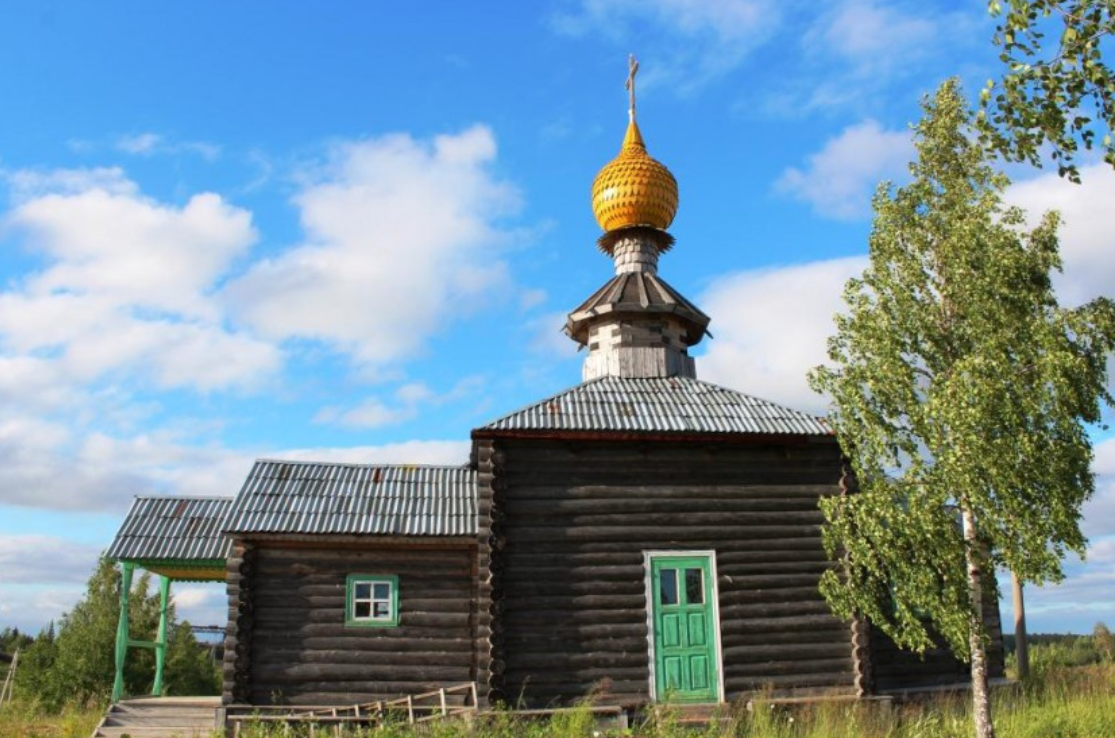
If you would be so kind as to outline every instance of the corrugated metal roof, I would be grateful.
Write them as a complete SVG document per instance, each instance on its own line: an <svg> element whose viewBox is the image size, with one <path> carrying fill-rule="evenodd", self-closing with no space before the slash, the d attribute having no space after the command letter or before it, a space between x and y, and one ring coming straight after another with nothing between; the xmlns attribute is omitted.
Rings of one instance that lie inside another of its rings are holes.
<svg viewBox="0 0 1115 738"><path fill-rule="evenodd" d="M475 431L475 436L496 435L501 431L600 432L830 435L831 431L823 419L800 412L717 385L685 377L653 378L624 378L608 376L589 381L503 417Z"/></svg>
<svg viewBox="0 0 1115 738"><path fill-rule="evenodd" d="M255 464L234 504L225 529L228 533L333 534L358 534L424 536L459 536L476 534L476 472L464 466L369 465L260 460Z"/></svg>
<svg viewBox="0 0 1115 738"><path fill-rule="evenodd" d="M222 526L231 507L232 498L167 496L169 497L136 497L119 531L106 553L106 557L117 560L148 560L198 562L227 559L230 549L230 541L221 532Z"/></svg>

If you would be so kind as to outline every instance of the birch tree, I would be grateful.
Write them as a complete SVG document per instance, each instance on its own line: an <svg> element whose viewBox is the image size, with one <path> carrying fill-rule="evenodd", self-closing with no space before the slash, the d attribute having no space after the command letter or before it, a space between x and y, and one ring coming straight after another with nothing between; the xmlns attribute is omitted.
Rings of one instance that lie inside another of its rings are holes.
<svg viewBox="0 0 1115 738"><path fill-rule="evenodd" d="M1079 528L1080 506L1094 491L1088 424L1100 422L1102 405L1113 401L1106 388L1106 358L1115 346L1115 304L1103 297L1074 310L1059 306L1050 279L1059 266L1057 214L1048 212L1034 230L1026 230L1024 213L1001 202L1007 179L992 169L976 139L973 117L956 82L951 80L923 104L923 118L915 127L917 160L910 165L913 182L896 190L886 183L876 191L868 268L845 288L846 313L836 317L837 333L829 340L830 365L814 369L810 386L832 398L830 420L859 481L859 492L824 502L826 549L844 565L822 577L822 591L838 616L866 616L902 647L922 651L931 646L934 630L971 666L977 736L992 737L982 596L995 590L993 568L1004 565L1026 582L1052 582L1063 578L1061 560L1069 551L1082 555L1086 544Z"/></svg>

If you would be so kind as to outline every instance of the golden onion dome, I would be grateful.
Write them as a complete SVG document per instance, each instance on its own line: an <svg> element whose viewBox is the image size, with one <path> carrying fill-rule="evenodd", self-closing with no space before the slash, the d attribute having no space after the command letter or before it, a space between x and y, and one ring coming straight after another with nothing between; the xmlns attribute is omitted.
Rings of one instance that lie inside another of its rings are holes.
<svg viewBox="0 0 1115 738"><path fill-rule="evenodd" d="M633 226L644 226L666 231L672 221L678 208L678 190L676 180L667 168L648 154L636 121L632 115L619 155L600 170L592 185L592 206L596 220L606 232Z"/></svg>

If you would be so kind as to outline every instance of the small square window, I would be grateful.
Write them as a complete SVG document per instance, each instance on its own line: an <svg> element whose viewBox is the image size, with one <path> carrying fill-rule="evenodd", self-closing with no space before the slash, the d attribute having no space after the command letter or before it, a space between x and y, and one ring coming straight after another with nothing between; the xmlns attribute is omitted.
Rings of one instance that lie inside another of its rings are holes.
<svg viewBox="0 0 1115 738"><path fill-rule="evenodd" d="M399 622L398 599L398 577L393 575L375 575L353 574L348 576L346 587L346 610L345 623L349 626L397 626Z"/></svg>

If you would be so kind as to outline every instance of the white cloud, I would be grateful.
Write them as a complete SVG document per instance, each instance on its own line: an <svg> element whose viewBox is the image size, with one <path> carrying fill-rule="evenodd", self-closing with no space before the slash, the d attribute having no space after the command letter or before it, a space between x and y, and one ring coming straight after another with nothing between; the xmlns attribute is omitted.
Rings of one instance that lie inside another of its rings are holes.
<svg viewBox="0 0 1115 738"><path fill-rule="evenodd" d="M750 271L727 276L714 282L698 301L706 312L716 317L711 327L716 338L709 342L706 354L697 359L698 377L800 410L822 414L825 410L824 400L809 389L805 380L808 370L826 361L826 340L834 331L833 316L843 308L842 295L844 285L849 278L861 274L866 265L866 257L850 257L795 266Z"/></svg>
<svg viewBox="0 0 1115 738"><path fill-rule="evenodd" d="M488 129L477 125L456 135L439 136L429 143L402 134L338 145L320 174L295 197L306 234L305 242L273 259L260 261L226 290L228 302L239 317L275 340L299 338L319 341L353 356L357 364L371 373L419 353L429 336L447 328L456 318L477 310L510 286L505 263L498 257L509 236L496 225L500 217L516 210L519 198L513 188L493 176L490 166L497 152L494 138Z"/></svg>
<svg viewBox="0 0 1115 738"><path fill-rule="evenodd" d="M324 408L315 415L314 422L339 425L351 428L368 429L399 423L416 417L417 411L413 404L406 404L392 408L378 398L370 397L351 408L343 410L335 407Z"/></svg>
<svg viewBox="0 0 1115 738"><path fill-rule="evenodd" d="M154 431L137 435L116 437L75 424L24 417L0 418L0 503L25 507L69 510L124 511L134 495L168 494L235 495L253 460L249 453L214 447L199 446L165 431Z"/></svg>
<svg viewBox="0 0 1115 738"><path fill-rule="evenodd" d="M467 464L472 444L464 440L427 440L423 441L408 441L377 446L338 448L314 448L285 450L271 454L269 458L303 461L313 461L343 463L428 464L446 465Z"/></svg>
<svg viewBox="0 0 1115 738"><path fill-rule="evenodd" d="M871 196L879 182L901 176L914 153L910 131L886 131L875 120L867 120L845 128L840 134L826 142L820 151L809 156L807 165L802 169L792 167L785 170L775 184L776 190L810 204L819 215L848 220L869 217Z"/></svg>
<svg viewBox="0 0 1115 738"><path fill-rule="evenodd" d="M805 4L799 6L798 24L805 29L796 39L801 48L796 67L780 76L778 86L767 101L768 108L783 114L798 116L833 109L862 110L885 105L902 84L901 94L908 94L913 80L926 92L944 75L957 73L956 59L969 48L986 42L986 16L977 8L962 8L954 12L944 12L921 3L890 0L840 0L823 5Z"/></svg>
<svg viewBox="0 0 1115 738"><path fill-rule="evenodd" d="M198 141L171 140L162 135L151 132L146 132L137 134L121 136L117 140L114 147L119 151L138 156L171 155L186 153L200 156L208 161L216 160L220 154L221 148L214 144Z"/></svg>
<svg viewBox="0 0 1115 738"><path fill-rule="evenodd" d="M145 198L119 169L10 172L6 177L17 203L0 221L3 231L41 259L45 265L0 292L0 357L12 367L18 361L49 363L59 382L85 383L117 371L144 378L161 387L195 387L205 390L233 386L252 386L274 371L281 361L277 348L246 333L226 330L220 307L211 294L235 258L242 257L257 238L249 213L226 204L217 194L200 193L178 208ZM0 373L0 380L12 380L16 375Z"/></svg>
<svg viewBox="0 0 1115 738"><path fill-rule="evenodd" d="M1054 279L1060 300L1069 305L1079 305L1100 295L1115 296L1115 231L1111 226L1111 207L1115 200L1115 174L1108 165L1102 163L1080 167L1082 185L1073 184L1051 172L1011 185L1006 197L1009 202L1025 209L1032 224L1036 224L1045 211L1058 210L1064 220L1060 233L1064 273Z"/></svg>
<svg viewBox="0 0 1115 738"><path fill-rule="evenodd" d="M100 547L81 544L75 544L65 539L46 535L8 535L0 536L0 582L7 584L30 584L42 582L67 583L81 583L87 580L94 567L100 553Z"/></svg>

